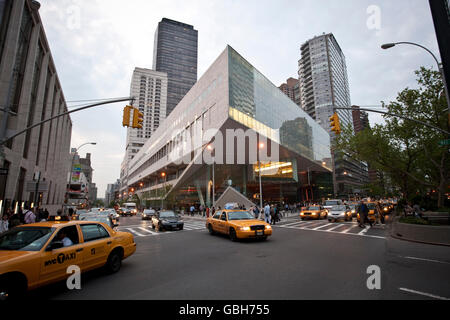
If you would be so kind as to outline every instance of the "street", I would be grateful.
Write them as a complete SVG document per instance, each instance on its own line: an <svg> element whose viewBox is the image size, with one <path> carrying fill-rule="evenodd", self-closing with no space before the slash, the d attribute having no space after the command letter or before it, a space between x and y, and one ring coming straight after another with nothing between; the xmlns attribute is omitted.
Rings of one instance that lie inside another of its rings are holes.
<svg viewBox="0 0 450 320"><path fill-rule="evenodd" d="M450 247L433 246L392 239L387 234L385 226L376 226L363 232L354 221L330 224L327 220L302 222L297 216L286 218L274 227L274 234L266 241L245 241L231 242L226 236L210 235L204 226L204 217L184 217L185 227L184 231L156 232L151 228L151 221L142 221L139 216L121 218L119 230L133 232L137 246L137 252L128 259L124 260L120 272L106 276L101 269L83 275L81 290L68 290L63 282L28 293L40 299L122 299L139 300L272 300L347 299L442 299L450 297L450 288L444 284L449 283ZM368 290L367 284L369 276L368 267L376 265L381 269L381 289Z"/></svg>

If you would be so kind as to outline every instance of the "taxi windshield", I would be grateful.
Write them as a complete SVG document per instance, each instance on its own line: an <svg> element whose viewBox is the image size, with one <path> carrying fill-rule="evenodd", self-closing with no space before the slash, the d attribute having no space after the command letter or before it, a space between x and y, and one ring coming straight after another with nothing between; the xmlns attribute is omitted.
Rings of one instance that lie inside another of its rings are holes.
<svg viewBox="0 0 450 320"><path fill-rule="evenodd" d="M344 211L346 210L346 206L344 205L335 205L337 206L333 206L331 209L331 211Z"/></svg>
<svg viewBox="0 0 450 320"><path fill-rule="evenodd" d="M315 206L311 206L306 209L308 210L314 210L315 211L320 210L320 207Z"/></svg>
<svg viewBox="0 0 450 320"><path fill-rule="evenodd" d="M242 211L235 212L237 211L233 212L228 212L228 220L249 220L254 219L254 216L249 213L250 212Z"/></svg>
<svg viewBox="0 0 450 320"><path fill-rule="evenodd" d="M1 235L0 236L0 250L23 251L39 251L47 241L50 237L55 229L48 227L17 227Z"/></svg>

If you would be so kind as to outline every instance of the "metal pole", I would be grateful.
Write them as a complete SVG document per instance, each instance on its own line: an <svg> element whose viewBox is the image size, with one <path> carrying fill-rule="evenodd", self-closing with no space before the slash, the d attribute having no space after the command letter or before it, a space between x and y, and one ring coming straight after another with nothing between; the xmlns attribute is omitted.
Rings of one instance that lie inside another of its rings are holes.
<svg viewBox="0 0 450 320"><path fill-rule="evenodd" d="M263 205L262 188L261 173L261 163L259 160L259 181L260 197L260 210L262 213Z"/></svg>
<svg viewBox="0 0 450 320"><path fill-rule="evenodd" d="M215 155L213 158L213 180L212 191L213 203L213 207L215 207Z"/></svg>
<svg viewBox="0 0 450 320"><path fill-rule="evenodd" d="M34 124L27 128L18 132L11 136L7 138L0 140L0 146L2 146L7 142L12 139L32 129L45 123L53 120L57 118L61 117L80 111L90 108L102 105L120 102L131 100L135 99L131 97L127 97L129 98L122 98L98 103L82 107L60 114L52 117L43 121L37 122L39 123Z"/></svg>

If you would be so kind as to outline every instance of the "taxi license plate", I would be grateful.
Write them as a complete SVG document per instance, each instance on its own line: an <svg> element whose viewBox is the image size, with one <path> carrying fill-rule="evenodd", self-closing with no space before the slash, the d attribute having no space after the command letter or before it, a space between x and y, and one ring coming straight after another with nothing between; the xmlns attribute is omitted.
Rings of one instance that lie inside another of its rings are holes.
<svg viewBox="0 0 450 320"><path fill-rule="evenodd" d="M265 233L262 231L256 231L256 235L262 235Z"/></svg>

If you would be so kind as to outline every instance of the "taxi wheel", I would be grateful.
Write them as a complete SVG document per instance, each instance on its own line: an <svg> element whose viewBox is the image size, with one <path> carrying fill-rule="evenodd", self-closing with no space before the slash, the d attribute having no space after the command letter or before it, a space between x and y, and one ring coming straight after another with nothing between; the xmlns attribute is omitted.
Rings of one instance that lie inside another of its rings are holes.
<svg viewBox="0 0 450 320"><path fill-rule="evenodd" d="M106 267L109 273L115 273L119 271L121 267L122 260L122 256L120 251L118 250L114 250L110 255L107 262Z"/></svg>
<svg viewBox="0 0 450 320"><path fill-rule="evenodd" d="M19 299L25 294L26 290L26 280L22 277L18 277L12 276L14 277L2 277L0 280L0 301L5 301Z"/></svg>
<svg viewBox="0 0 450 320"><path fill-rule="evenodd" d="M213 229L211 224L208 225L208 230L211 235L214 235L215 233L215 231Z"/></svg>
<svg viewBox="0 0 450 320"><path fill-rule="evenodd" d="M234 242L237 241L237 237L236 232L232 227L229 232L229 234L230 240Z"/></svg>
<svg viewBox="0 0 450 320"><path fill-rule="evenodd" d="M152 222L152 229L155 229L155 226Z"/></svg>

